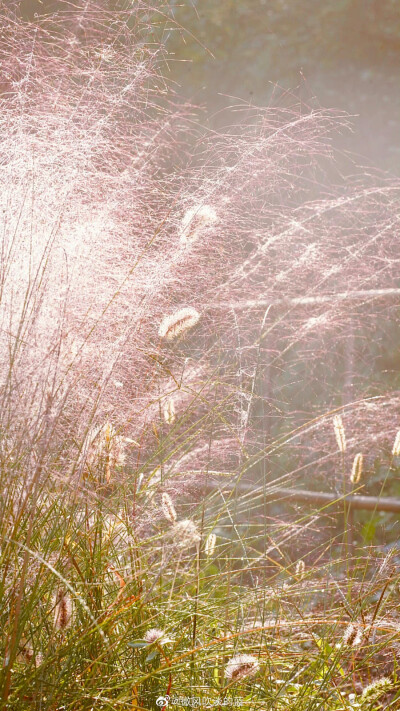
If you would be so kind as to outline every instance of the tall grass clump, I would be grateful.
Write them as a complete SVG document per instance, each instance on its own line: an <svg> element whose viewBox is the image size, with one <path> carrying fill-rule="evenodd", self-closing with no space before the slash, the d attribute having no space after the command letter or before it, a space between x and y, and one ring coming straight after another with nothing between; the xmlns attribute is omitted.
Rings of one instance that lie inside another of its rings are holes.
<svg viewBox="0 0 400 711"><path fill-rule="evenodd" d="M344 176L332 148L332 134L347 127L347 118L338 112L243 108L243 116L218 135L201 129L190 106L179 104L163 73L163 48L154 41L168 17L168 6L77 1L26 21L18 2L2 7L1 72L0 463L1 467L0 520L1 709L118 709L197 705L238 706L247 709L377 709L398 703L398 579L396 551L373 545L378 513L358 521L342 506L345 494L369 485L378 498L397 476L399 394L379 369L382 340L396 339L399 190L393 182L373 174ZM334 506L300 508L287 495L287 487L303 487L337 493Z"/></svg>

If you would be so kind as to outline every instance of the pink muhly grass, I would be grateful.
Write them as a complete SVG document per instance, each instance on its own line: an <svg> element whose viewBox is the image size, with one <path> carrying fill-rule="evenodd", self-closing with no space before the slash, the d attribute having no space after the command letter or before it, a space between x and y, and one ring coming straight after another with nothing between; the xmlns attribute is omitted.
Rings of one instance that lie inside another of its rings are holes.
<svg viewBox="0 0 400 711"><path fill-rule="evenodd" d="M128 12L107 11L101 1L77 2L63 11L25 24L12 10L18 3L2 3L0 147L1 294L0 313L0 401L1 459L7 466L0 499L16 492L12 523L29 521L28 505L45 475L54 494L61 482L63 496L83 497L87 510L82 530L94 540L98 528L93 511L105 511L102 487L81 484L87 469L104 468L107 482L128 461L127 486L119 493L127 509L126 534L113 519L103 518L105 549L135 550L152 539L160 507L148 505L146 477L157 491L181 472L183 493L192 474L198 485L230 488L234 481L257 489L254 477L274 463L276 441L283 455L277 470L316 474L321 467L324 482L335 469L331 418L302 428L313 416L316 404L288 398L288 383L296 382L299 363L306 366L302 393L314 393L320 366L346 333L363 328L363 342L373 333L371 311L388 324L396 312L384 293L397 287L395 248L398 236L399 190L395 184L365 178L330 189L320 173L332 154L331 135L348 124L344 114L320 109L305 113L302 108L257 110L230 131L208 132L193 146L191 108L177 107L158 68L160 52L146 26L146 3L134 3ZM370 441L390 451L386 434L397 420L400 400L394 393L368 402L352 401L352 429L363 452ZM178 521L173 498L164 491L160 508L169 523L167 536L179 549L179 560L196 546L200 565L200 529L190 517ZM260 664L255 657L242 653L229 660L225 672L231 683L256 675ZM54 603L54 627L61 632L72 623L71 595L60 588ZM362 629L352 622L342 640L350 648L362 643ZM347 451L342 417L334 417L334 432L340 453ZM168 641L161 629L151 629L144 636L149 643ZM159 423L160 404L173 391L175 400L160 412L171 429ZM330 409L338 404L336 386L324 398ZM253 507L238 499L238 517L246 517ZM136 448L134 457L125 452L124 431ZM209 556L216 542L210 535L205 548ZM14 486L18 467L26 479ZM286 441L289 421L297 434ZM136 565L132 586L143 576ZM400 454L400 433L391 452ZM207 507L216 503L200 494ZM301 578L305 570L299 563L296 572ZM18 583L23 593L27 578Z"/></svg>
<svg viewBox="0 0 400 711"><path fill-rule="evenodd" d="M82 473L89 442L84 439L97 422L109 422L139 442L136 463L149 471L160 443L154 430L161 403L174 382L179 419L171 469L202 476L204 470L236 472L249 452L264 446L264 426L254 416L253 388L258 363L271 363L272 372L279 372L281 355L296 343L296 357L317 364L324 355L324 340L350 328L355 318L368 330L370 321L363 312L376 302L376 293L396 287L393 253L399 207L398 185L371 179L318 190L315 177L332 154L332 135L349 124L344 113L320 109L305 114L296 107L254 110L233 130L205 133L198 145L185 141L193 126L188 107L176 107L171 93L161 107L161 94L168 90L158 71L159 51L146 36L145 3L133 8L129 23L125 12L110 11L94 0L83 9L78 5L26 24L8 7L3 8L1 60L4 85L0 116L2 163L0 199L2 235L2 299L0 307L0 355L5 363L0 390L12 398L13 418L1 426L10 432L5 446L15 449L15 431L24 432L25 459L31 472L39 439L49 458L54 450L68 476ZM368 435L389 430L383 413L393 422L396 408L393 394L371 424L366 406L356 405L361 433L368 420ZM107 479L113 476L112 443L103 448ZM185 422L200 423L188 446L183 446ZM351 317L343 294L360 289L368 292L352 302ZM49 386L53 397L53 420L45 408L46 392ZM260 339L260 327L268 309L268 337ZM306 406L289 414L302 423ZM392 313L390 302L379 310L389 321ZM219 424L210 437L211 409ZM346 446L344 431L337 440L341 452ZM276 377L274 397L285 387ZM170 425L174 418L171 407L164 420ZM182 169L172 169L171 156L179 162ZM313 368L307 375L312 393ZM201 373L184 380L187 372Z"/></svg>

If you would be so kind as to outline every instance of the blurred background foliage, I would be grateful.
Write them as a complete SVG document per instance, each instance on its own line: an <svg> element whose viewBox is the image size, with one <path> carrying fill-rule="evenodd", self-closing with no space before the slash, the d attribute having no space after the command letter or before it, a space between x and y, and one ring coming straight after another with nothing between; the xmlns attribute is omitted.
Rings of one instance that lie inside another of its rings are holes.
<svg viewBox="0 0 400 711"><path fill-rule="evenodd" d="M299 98L308 106L319 105L344 109L354 116L354 135L338 139L338 147L360 155L360 161L365 160L385 170L399 173L400 97L400 3L396 0L237 0L192 0L182 3L178 1L170 3L172 15L182 29L172 28L166 23L168 49L173 53L175 59L169 62L170 74L187 97L198 101L216 112L229 103L236 103L234 97L259 105L282 103L284 92L290 91L289 101Z"/></svg>
<svg viewBox="0 0 400 711"><path fill-rule="evenodd" d="M320 106L337 108L351 113L354 130L334 136L334 142L344 159L335 178L339 180L341 170L352 172L355 162L400 174L400 0L239 0L158 0L150 13L144 9L147 32L154 32L154 42L164 41L169 55L164 76L181 97L203 107L205 111L192 117L199 126L202 120L208 127L217 128L228 121L243 120L243 114L223 111L229 105L245 108L249 104L261 106L301 105L306 113L311 108ZM257 383L258 404L253 416L265 439L264 445L317 414L353 401L398 391L400 383L400 335L398 309L393 305L389 317L381 318L365 314L364 328L356 315L352 329L347 325L337 337L325 343L322 335L309 342L309 357L302 347L294 345L287 354L262 362ZM399 495L400 479L395 465L387 478L388 466L378 455L367 463L369 474L363 493L379 495L382 481L387 479L384 495ZM251 477L263 474L273 478L293 470L296 457L292 451L287 461L280 452L273 462L259 464ZM31 20L62 5L58 0L21 0L19 7L24 19ZM389 513L369 524L372 516L357 514L364 525L364 541L372 541L393 518ZM307 488L332 489L335 481L324 471L306 479ZM134 0L103 0L108 8L133 8Z"/></svg>
<svg viewBox="0 0 400 711"><path fill-rule="evenodd" d="M169 55L167 77L177 88L179 94L206 108L207 122L216 127L226 119L219 114L221 109L240 100L262 106L300 100L306 107L315 106L334 107L348 111L353 116L354 133L337 139L337 147L358 155L360 160L397 174L400 170L400 151L398 138L400 134L400 4L397 0L217 0L155 0L152 13L148 13L148 29L154 32L155 40L165 42ZM32 20L61 6L61 0L16 0L23 18ZM104 0L109 9L134 9L135 0Z"/></svg>

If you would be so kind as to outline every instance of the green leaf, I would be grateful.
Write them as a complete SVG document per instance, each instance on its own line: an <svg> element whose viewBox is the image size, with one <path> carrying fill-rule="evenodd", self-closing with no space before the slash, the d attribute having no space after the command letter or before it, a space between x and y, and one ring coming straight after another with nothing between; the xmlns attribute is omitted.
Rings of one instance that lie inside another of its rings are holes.
<svg viewBox="0 0 400 711"><path fill-rule="evenodd" d="M379 517L374 515L369 521L365 523L361 530L361 534L365 543L370 543L374 540L376 533L377 524L379 523Z"/></svg>

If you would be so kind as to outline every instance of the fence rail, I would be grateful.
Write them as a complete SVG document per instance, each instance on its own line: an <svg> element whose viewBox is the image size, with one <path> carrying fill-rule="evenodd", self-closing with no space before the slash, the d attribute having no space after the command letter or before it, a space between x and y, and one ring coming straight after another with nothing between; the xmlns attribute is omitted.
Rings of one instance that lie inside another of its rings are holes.
<svg viewBox="0 0 400 711"><path fill-rule="evenodd" d="M273 306L280 306L289 307L315 305L353 300L365 300L387 298L395 298L400 299L400 288L382 288L378 289L355 290L335 293L303 296L288 298L277 298L273 296L270 298L261 298L253 300L246 300L233 301L228 303L222 302L216 302L211 304L207 304L205 308L225 308L241 310L267 308Z"/></svg>
<svg viewBox="0 0 400 711"><path fill-rule="evenodd" d="M400 513L400 499L388 497L379 497L359 495L353 495L341 496L335 493L319 492L298 489L286 488L275 488L270 491L265 491L265 497L270 500L277 500L290 499L294 501L299 501L317 504L328 505L345 501L350 509L383 511L395 513ZM251 484L238 484L239 491L248 492L253 491L262 491Z"/></svg>

